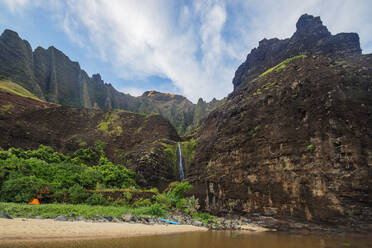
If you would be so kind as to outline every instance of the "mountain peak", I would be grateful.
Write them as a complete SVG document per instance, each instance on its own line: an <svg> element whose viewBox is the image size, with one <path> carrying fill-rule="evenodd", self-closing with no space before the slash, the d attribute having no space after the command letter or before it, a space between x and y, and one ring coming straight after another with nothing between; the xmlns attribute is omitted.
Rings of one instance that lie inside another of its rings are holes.
<svg viewBox="0 0 372 248"><path fill-rule="evenodd" d="M303 14L299 19L296 24L297 29L294 35L295 36L305 36L303 37L312 36L321 36L326 37L331 35L326 26L324 26L319 16L317 17L311 16L313 15Z"/></svg>
<svg viewBox="0 0 372 248"><path fill-rule="evenodd" d="M17 32L13 31L9 29L5 29L2 34L1 36L4 37L9 37L16 38L20 39L20 38Z"/></svg>
<svg viewBox="0 0 372 248"><path fill-rule="evenodd" d="M153 90L149 91L147 91L143 93L142 97L151 98L152 100L159 101L170 101L174 100L179 102L180 101L184 101L185 99L188 103L189 101L184 96L168 93L164 93Z"/></svg>
<svg viewBox="0 0 372 248"><path fill-rule="evenodd" d="M321 55L335 58L361 54L361 51L358 34L354 33L341 33L334 35L330 33L319 17L315 17L308 14L303 14L298 20L296 24L297 31L290 38L281 40L276 38L270 39L264 39L259 42L259 46L255 48L247 55L247 59L238 69L233 80L234 89L244 82L249 82L268 69L291 57L302 55Z"/></svg>

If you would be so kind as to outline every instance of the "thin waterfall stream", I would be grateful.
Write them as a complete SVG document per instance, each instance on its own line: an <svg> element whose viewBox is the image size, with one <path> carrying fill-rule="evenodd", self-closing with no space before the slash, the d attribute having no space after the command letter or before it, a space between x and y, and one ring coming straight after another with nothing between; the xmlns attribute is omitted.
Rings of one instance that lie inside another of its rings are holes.
<svg viewBox="0 0 372 248"><path fill-rule="evenodd" d="M184 181L184 173L183 166L182 151L181 147L179 142L178 141L178 145L179 157L178 168L180 180L181 182Z"/></svg>

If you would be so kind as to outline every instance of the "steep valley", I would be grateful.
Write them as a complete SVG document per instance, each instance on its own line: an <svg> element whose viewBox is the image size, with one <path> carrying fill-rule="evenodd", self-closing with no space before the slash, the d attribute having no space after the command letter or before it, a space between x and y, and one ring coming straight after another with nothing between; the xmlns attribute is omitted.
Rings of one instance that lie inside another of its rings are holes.
<svg viewBox="0 0 372 248"><path fill-rule="evenodd" d="M178 180L176 143L181 142L186 180L194 187L189 195L195 196L201 210L219 216L263 216L267 218L292 219L336 226L345 226L354 230L372 230L372 192L372 54L362 54L357 33L331 34L319 18L305 14L297 21L295 34L289 39L264 39L248 55L246 60L237 70L233 79L234 91L222 100L214 100L208 103L201 99L195 104L180 95L148 91L141 96L135 97L116 91L111 84L105 84L98 73L90 77L74 62L54 47L32 49L28 42L20 38L17 33L6 29L0 38L0 102L0 148L20 147L27 149L37 148L41 144L50 146L62 153L70 154L81 148L92 147L98 140L104 144L107 157L115 163L124 165L136 172L136 183L142 187L165 189L169 183Z"/></svg>
<svg viewBox="0 0 372 248"><path fill-rule="evenodd" d="M100 74L95 74L89 77L87 73L81 69L79 63L71 61L64 53L53 46L46 49L38 47L33 51L28 41L22 40L16 32L9 30L5 30L0 37L0 75L19 84L42 100L62 105L83 108L89 108L106 110L115 109L119 109L148 114L157 113L170 120L180 134L190 134L197 126L204 117L222 102L215 99L208 104L200 98L198 103L194 104L183 96L151 91L145 92L142 96L136 97L119 92L110 84L105 83L102 79Z"/></svg>

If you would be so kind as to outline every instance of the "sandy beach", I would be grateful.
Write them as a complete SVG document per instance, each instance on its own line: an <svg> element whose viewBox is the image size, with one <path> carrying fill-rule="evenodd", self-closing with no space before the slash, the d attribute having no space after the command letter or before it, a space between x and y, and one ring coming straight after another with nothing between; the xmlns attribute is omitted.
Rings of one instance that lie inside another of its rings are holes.
<svg viewBox="0 0 372 248"><path fill-rule="evenodd" d="M57 221L50 219L0 219L0 241L23 240L52 239L84 239L99 238L122 237L130 237L152 235L171 234L176 233L200 231L206 231L207 229L203 227L199 227L188 225L152 225L123 223L95 223L80 221L72 222L68 221L64 222Z"/></svg>

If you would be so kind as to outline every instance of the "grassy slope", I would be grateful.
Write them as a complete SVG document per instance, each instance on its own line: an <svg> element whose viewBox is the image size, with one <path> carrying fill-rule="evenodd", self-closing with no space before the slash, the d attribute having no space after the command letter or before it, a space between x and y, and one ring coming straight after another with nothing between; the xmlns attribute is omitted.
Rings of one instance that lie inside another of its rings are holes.
<svg viewBox="0 0 372 248"><path fill-rule="evenodd" d="M103 216L121 217L125 213L132 213L137 216L147 216L151 215L151 211L150 207L143 207L135 208L116 206L94 206L81 204L77 205L71 204L47 204L35 205L15 203L10 203L0 202L0 212L4 212L13 217L34 217L39 216L53 218L59 215L69 216L74 213L76 217L82 216L86 218L94 218L96 215L104 217Z"/></svg>
<svg viewBox="0 0 372 248"><path fill-rule="evenodd" d="M29 98L30 98L35 100L42 101L33 94L21 86L11 81L5 79L1 79L3 80L0 80L0 91L7 92L21 96Z"/></svg>
<svg viewBox="0 0 372 248"><path fill-rule="evenodd" d="M297 56L293 56L295 57L288 58L276 65L277 66L272 67L261 74L258 76L260 77L264 76L269 73L273 71L278 71L285 68L287 65L287 64L296 59L300 59L299 58L303 59L307 57L306 55L299 55Z"/></svg>

